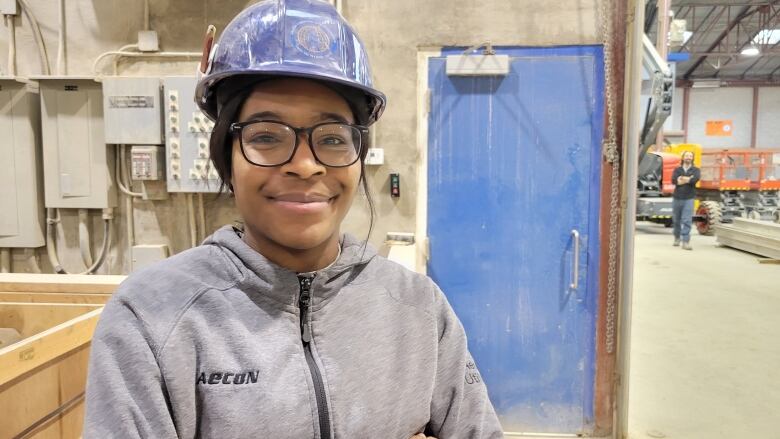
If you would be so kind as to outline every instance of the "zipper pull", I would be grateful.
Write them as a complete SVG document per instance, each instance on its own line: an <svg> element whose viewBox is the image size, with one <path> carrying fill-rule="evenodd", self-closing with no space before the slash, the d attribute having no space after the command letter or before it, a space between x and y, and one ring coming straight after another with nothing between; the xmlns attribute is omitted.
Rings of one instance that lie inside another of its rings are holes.
<svg viewBox="0 0 780 439"><path fill-rule="evenodd" d="M302 341L307 344L311 341L311 337L310 328L308 320L309 309L311 298L310 292L312 280L312 278L302 277L300 279L300 296L299 301L300 315L301 337Z"/></svg>

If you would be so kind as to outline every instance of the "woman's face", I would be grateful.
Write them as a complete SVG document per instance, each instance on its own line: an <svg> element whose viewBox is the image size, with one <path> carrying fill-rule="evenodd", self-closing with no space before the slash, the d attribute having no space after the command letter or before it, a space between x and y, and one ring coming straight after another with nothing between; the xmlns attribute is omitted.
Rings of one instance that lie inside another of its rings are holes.
<svg viewBox="0 0 780 439"><path fill-rule="evenodd" d="M330 239L338 237L340 224L350 207L358 186L361 170L359 161L350 166L342 168L327 167L316 161L308 144L306 134L302 133L298 138L299 145L291 161L279 167L259 167L248 162L242 154L238 135L234 138L232 150L232 184L238 209L244 220L247 232L256 240L265 240L294 250L308 250L326 243ZM336 92L313 81L301 79L280 79L260 83L247 98L239 114L238 122L257 120L283 122L295 128L304 128L325 122L355 123L348 103Z"/></svg>

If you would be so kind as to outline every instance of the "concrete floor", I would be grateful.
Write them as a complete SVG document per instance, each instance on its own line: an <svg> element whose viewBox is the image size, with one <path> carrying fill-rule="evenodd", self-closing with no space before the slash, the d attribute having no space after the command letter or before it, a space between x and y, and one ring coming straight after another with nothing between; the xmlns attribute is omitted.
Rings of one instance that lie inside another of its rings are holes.
<svg viewBox="0 0 780 439"><path fill-rule="evenodd" d="M671 229L648 223L640 223L637 228L631 347L629 422L629 439L640 439L661 437L679 439L780 439L780 265L758 264L757 256L717 245L714 237L706 237L696 234L692 237L693 251L685 251L672 246Z"/></svg>

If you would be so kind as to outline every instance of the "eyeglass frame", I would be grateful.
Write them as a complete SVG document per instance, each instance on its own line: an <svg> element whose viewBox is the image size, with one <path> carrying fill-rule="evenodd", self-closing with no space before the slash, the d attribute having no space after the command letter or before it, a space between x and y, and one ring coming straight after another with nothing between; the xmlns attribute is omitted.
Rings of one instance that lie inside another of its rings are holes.
<svg viewBox="0 0 780 439"><path fill-rule="evenodd" d="M306 140L312 154L316 162L324 166L332 168L342 168L351 166L360 160L364 151L364 136L369 136L369 129L367 126L340 122L322 122L309 127L294 127L284 122L273 120L251 120L242 122L235 122L230 125L229 130L233 135L238 137L240 147L242 154L246 161L255 166L268 168L284 166L292 161L296 153L300 143L299 141L301 133L306 133ZM273 165L265 165L256 163L248 158L244 148L242 134L244 127L257 123L273 123L285 126L293 131L295 135L295 144L289 158L281 163ZM344 125L357 129L360 134L360 143L355 160L348 164L335 166L324 163L318 156L312 144L312 133L319 127L334 124Z"/></svg>

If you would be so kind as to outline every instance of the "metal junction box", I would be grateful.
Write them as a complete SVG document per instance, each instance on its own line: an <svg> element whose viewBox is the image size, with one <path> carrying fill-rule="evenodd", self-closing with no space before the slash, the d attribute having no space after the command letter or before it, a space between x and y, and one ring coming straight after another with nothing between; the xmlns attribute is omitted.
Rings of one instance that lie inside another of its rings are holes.
<svg viewBox="0 0 780 439"><path fill-rule="evenodd" d="M217 192L219 188L219 178L211 163L209 152L209 141L214 124L198 108L194 100L194 93L197 82L197 77L178 76L180 77L164 77L163 82L163 95L165 114L166 139L167 187L169 192Z"/></svg>
<svg viewBox="0 0 780 439"><path fill-rule="evenodd" d="M149 181L164 180L165 163L164 148L161 146L133 146L131 149L131 178L134 180L145 180Z"/></svg>
<svg viewBox="0 0 780 439"><path fill-rule="evenodd" d="M8 78L0 78L0 131L3 137L0 141L0 162L3 166L0 170L0 247L11 248L35 248L45 245L45 210L43 206L43 183L42 178L39 125L40 117L40 106L37 83L24 83Z"/></svg>
<svg viewBox="0 0 780 439"><path fill-rule="evenodd" d="M102 91L101 86L91 78L61 77L40 77L35 79L40 83L41 117L44 162L45 206L51 208L88 208L100 209L116 206L116 194L113 182L114 147L106 147L104 134Z"/></svg>
<svg viewBox="0 0 780 439"><path fill-rule="evenodd" d="M105 137L105 144L162 145L163 141L162 109L160 104L161 96L161 86L159 78L145 77L107 77L102 79L103 91L103 102Z"/></svg>

